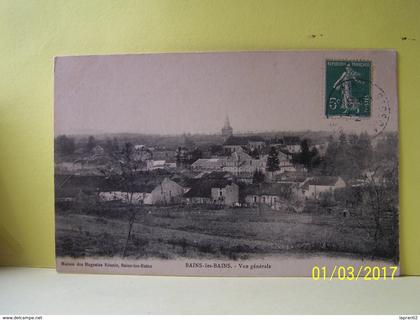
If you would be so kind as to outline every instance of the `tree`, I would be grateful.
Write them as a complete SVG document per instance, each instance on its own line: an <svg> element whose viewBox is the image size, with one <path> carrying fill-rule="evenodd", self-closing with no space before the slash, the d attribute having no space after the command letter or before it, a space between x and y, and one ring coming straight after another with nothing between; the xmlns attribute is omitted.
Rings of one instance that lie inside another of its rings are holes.
<svg viewBox="0 0 420 320"><path fill-rule="evenodd" d="M137 174L144 164L142 160L135 156L134 148L131 143L125 143L121 151L117 151L109 154L107 166L99 171L106 177L106 178L120 188L126 194L129 212L129 224L127 236L123 250L123 257L125 257L130 237L131 237L132 230L135 220L137 211L133 203L133 196L137 186L136 182L137 178Z"/></svg>
<svg viewBox="0 0 420 320"><path fill-rule="evenodd" d="M383 137L378 138L377 147L376 145L374 156L375 154L374 161L375 162L381 159L388 159L395 162L398 162L398 137L396 133L387 133L382 136Z"/></svg>
<svg viewBox="0 0 420 320"><path fill-rule="evenodd" d="M368 169L370 163L372 162L373 152L369 135L366 133L361 133L360 135L352 134L346 135L342 132L338 138L339 139L330 139L329 144L324 157L321 170L323 174L330 175L335 175L346 176L350 178L359 178L366 169Z"/></svg>
<svg viewBox="0 0 420 320"><path fill-rule="evenodd" d="M314 146L311 150L309 146L309 140L305 139L301 141L301 152L294 156L294 162L297 163L302 164L308 171L312 171L313 168L317 167L320 163L320 159L318 151Z"/></svg>
<svg viewBox="0 0 420 320"><path fill-rule="evenodd" d="M94 137L89 135L88 140L85 147L85 151L88 152L92 152L93 148L96 146L96 142Z"/></svg>
<svg viewBox="0 0 420 320"><path fill-rule="evenodd" d="M376 148L372 148L370 136L365 132L358 135L351 134L346 137L330 142L325 157L325 168L331 175L345 175L350 178L363 179L363 183L356 187L348 188L335 192L335 197L344 207L359 211L360 216L365 218L356 221L360 227L366 229L367 241L372 238L374 246L371 251L373 255L398 258L398 147L397 140L393 138L391 133L389 139L385 135L379 138ZM371 219L372 226L366 227L366 218Z"/></svg>
<svg viewBox="0 0 420 320"><path fill-rule="evenodd" d="M369 190L368 205L372 210L375 226L374 231L375 251L378 252L379 248L379 241L384 235L383 229L384 217L392 218L392 229L386 231L387 236L391 231L391 246L388 245L395 260L398 261L398 222L399 200L398 195L399 191L398 168L398 138L396 133L390 133L383 136L373 152L373 156L376 167L370 167L366 178Z"/></svg>
<svg viewBox="0 0 420 320"><path fill-rule="evenodd" d="M341 132L339 136L339 141L340 145L345 145L347 142L347 137L345 133L343 132Z"/></svg>
<svg viewBox="0 0 420 320"><path fill-rule="evenodd" d="M225 151L222 145L218 144L212 144L209 148L209 150L212 155L216 155L220 156L224 155Z"/></svg>
<svg viewBox="0 0 420 320"><path fill-rule="evenodd" d="M278 154L276 149L275 147L271 147L268 155L267 162L267 170L271 172L272 172L276 171L280 169L279 162Z"/></svg>
<svg viewBox="0 0 420 320"><path fill-rule="evenodd" d="M390 231L392 239L391 253L396 262L398 259L398 164L392 161L384 160L371 170L371 174L367 178L368 204L372 211L374 223L373 235L375 246L374 254L375 253L380 255L379 241L383 236L383 218L387 215L391 217L392 221L392 227Z"/></svg>
<svg viewBox="0 0 420 320"><path fill-rule="evenodd" d="M258 211L260 215L261 213L261 191L262 185L265 181L265 177L264 173L258 170L256 170L253 175L253 184L257 184L258 186L258 194L259 198L258 205Z"/></svg>
<svg viewBox="0 0 420 320"><path fill-rule="evenodd" d="M183 134L183 144L185 148L190 149L191 149L195 147L195 143L191 136L191 134Z"/></svg>
<svg viewBox="0 0 420 320"><path fill-rule="evenodd" d="M104 148L107 153L110 154L114 153L119 151L119 147L118 140L115 138L112 139L108 138L107 137Z"/></svg>
<svg viewBox="0 0 420 320"><path fill-rule="evenodd" d="M178 168L183 168L186 163L187 159L187 155L186 157L187 152L185 149L185 148L179 146L176 151L176 164Z"/></svg>
<svg viewBox="0 0 420 320"><path fill-rule="evenodd" d="M198 160L198 159L202 158L202 151L198 148L193 148L195 149L191 151L189 157L189 163L191 164Z"/></svg>
<svg viewBox="0 0 420 320"><path fill-rule="evenodd" d="M70 155L74 154L75 150L75 143L74 138L67 137L66 135L60 135L55 138L55 147L58 152L62 155Z"/></svg>
<svg viewBox="0 0 420 320"><path fill-rule="evenodd" d="M264 173L259 170L256 170L253 175L253 184L259 184L264 182L265 181L265 177Z"/></svg>
<svg viewBox="0 0 420 320"><path fill-rule="evenodd" d="M368 169L372 159L373 152L369 135L366 133L362 133L358 136L354 134L348 136L348 144L342 146L342 151L346 156L348 160L347 167L348 171L347 174L352 177L360 177L364 170Z"/></svg>
<svg viewBox="0 0 420 320"><path fill-rule="evenodd" d="M256 148L252 148L249 152L248 154L255 159L259 159L260 157L260 153L258 149Z"/></svg>
<svg viewBox="0 0 420 320"><path fill-rule="evenodd" d="M370 136L365 132L364 132L359 135L358 140L358 144L359 148L358 150L360 153L358 158L362 160L361 165L363 168L367 168L372 159L373 154L373 150Z"/></svg>
<svg viewBox="0 0 420 320"><path fill-rule="evenodd" d="M113 151L113 147L112 140L108 138L107 138L105 142L104 149L107 153L112 153Z"/></svg>

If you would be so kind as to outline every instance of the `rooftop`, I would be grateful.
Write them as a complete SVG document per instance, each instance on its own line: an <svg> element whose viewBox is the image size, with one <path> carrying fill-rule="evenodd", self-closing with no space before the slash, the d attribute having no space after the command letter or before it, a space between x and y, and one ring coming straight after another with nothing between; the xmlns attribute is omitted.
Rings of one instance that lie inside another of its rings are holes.
<svg viewBox="0 0 420 320"><path fill-rule="evenodd" d="M314 177L306 179L302 186L305 187L310 186L308 185L325 186L332 186L336 184L339 178L338 176L316 176L318 177Z"/></svg>
<svg viewBox="0 0 420 320"><path fill-rule="evenodd" d="M231 136L225 141L224 145L246 145L250 142L257 142L257 141L261 142L265 142L265 139L259 136Z"/></svg>
<svg viewBox="0 0 420 320"><path fill-rule="evenodd" d="M226 180L208 180L204 178L205 179L200 179L194 183L192 184L191 189L183 196L188 197L203 197L207 198L211 197L211 189L214 188L224 188L228 185L232 185L232 181Z"/></svg>

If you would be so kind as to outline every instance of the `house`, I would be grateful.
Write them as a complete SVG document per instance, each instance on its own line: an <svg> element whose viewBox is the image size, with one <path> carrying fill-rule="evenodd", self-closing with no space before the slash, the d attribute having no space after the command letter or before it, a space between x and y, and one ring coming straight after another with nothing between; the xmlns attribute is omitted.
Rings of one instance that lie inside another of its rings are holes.
<svg viewBox="0 0 420 320"><path fill-rule="evenodd" d="M191 169L194 171L208 172L217 171L222 171L222 170L226 163L226 158L212 158L208 159L199 159L194 162L191 166Z"/></svg>
<svg viewBox="0 0 420 320"><path fill-rule="evenodd" d="M99 200L103 202L118 201L125 203L130 203L135 205L148 204L152 204L151 199L151 193L149 192L138 190L132 192L122 191L117 190L115 191L103 191L99 192Z"/></svg>
<svg viewBox="0 0 420 320"><path fill-rule="evenodd" d="M233 181L233 175L227 172L222 171L220 172L215 172L217 171L209 173L205 173L199 177L203 181L219 181L224 180Z"/></svg>
<svg viewBox="0 0 420 320"><path fill-rule="evenodd" d="M292 162L292 156L290 152L286 151L287 152L280 150L278 153L279 165L280 169L282 172L289 171L295 171Z"/></svg>
<svg viewBox="0 0 420 320"><path fill-rule="evenodd" d="M146 170L148 171L159 170L172 169L176 169L176 163L172 163L168 162L165 160L147 160L146 163Z"/></svg>
<svg viewBox="0 0 420 320"><path fill-rule="evenodd" d="M300 201L298 202L305 200L305 194L303 189L299 187L301 182L293 181L280 181L282 182L277 182L278 184L282 184L286 186L290 189L290 199L292 199L294 201Z"/></svg>
<svg viewBox="0 0 420 320"><path fill-rule="evenodd" d="M241 182L246 184L250 184L253 183L254 177L254 173L256 172L240 172L235 175L235 177L236 181Z"/></svg>
<svg viewBox="0 0 420 320"><path fill-rule="evenodd" d="M294 199L297 186L290 184L268 183L264 183L260 185L254 185L250 186L243 191L244 195L244 199L245 203L252 205L266 205L276 209L278 209L280 203L289 200Z"/></svg>
<svg viewBox="0 0 420 320"><path fill-rule="evenodd" d="M133 159L136 161L146 161L152 158L152 152L144 145L136 145L134 146Z"/></svg>
<svg viewBox="0 0 420 320"><path fill-rule="evenodd" d="M301 144L300 146L301 141L299 137L295 136L283 136L285 137L271 139L269 142L270 147L274 147L279 150L281 150L287 153L292 154L297 153L301 151Z"/></svg>
<svg viewBox="0 0 420 320"><path fill-rule="evenodd" d="M283 146L288 152L293 154L298 153L301 151L301 141L299 137L295 136L287 136L283 137Z"/></svg>
<svg viewBox="0 0 420 320"><path fill-rule="evenodd" d="M154 149L152 152L152 158L155 160L165 160L168 162L175 162L176 158L177 151L176 150L162 149Z"/></svg>
<svg viewBox="0 0 420 320"><path fill-rule="evenodd" d="M275 181L279 180L282 175L286 173L290 173L290 172L294 173L298 171L296 164L292 163L292 154L286 150L282 149L276 148L278 151L277 150L277 155L279 162L279 167L277 170L270 172L269 170L266 174L267 178L271 181Z"/></svg>
<svg viewBox="0 0 420 320"><path fill-rule="evenodd" d="M164 160L151 160L147 161L147 169L148 171L160 169L162 170L165 169L165 165L166 161Z"/></svg>
<svg viewBox="0 0 420 320"><path fill-rule="evenodd" d="M239 202L239 187L233 182L233 178L231 174L226 172L212 172L203 174L192 182L189 190L185 193L184 198L188 204L214 204L231 206Z"/></svg>
<svg viewBox="0 0 420 320"><path fill-rule="evenodd" d="M242 150L240 150L232 153L227 159L224 168L223 166L223 171L229 172L235 175L248 174L252 174L256 171L265 172L266 168L267 156L264 156L259 159L255 159L246 153Z"/></svg>
<svg viewBox="0 0 420 320"><path fill-rule="evenodd" d="M335 176L320 176L316 177L307 178L300 186L304 193L306 199L319 199L321 194L329 193L333 195L335 190L346 187L346 183L341 177Z"/></svg>
<svg viewBox="0 0 420 320"><path fill-rule="evenodd" d="M240 165L244 163L250 163L251 159L252 161L253 159L250 155L243 151L243 149L241 148L236 151L232 152L232 154L228 157L227 157L225 165L227 167L237 167Z"/></svg>
<svg viewBox="0 0 420 320"><path fill-rule="evenodd" d="M167 169L171 169L175 170L177 168L177 164L174 162L166 162L165 164L165 168Z"/></svg>
<svg viewBox="0 0 420 320"><path fill-rule="evenodd" d="M101 170L106 168L106 160L101 156L99 157L95 156L81 159L71 162L59 162L55 164L55 174L68 174L89 176L96 175L101 175Z"/></svg>
<svg viewBox="0 0 420 320"><path fill-rule="evenodd" d="M272 180L273 182L282 183L286 183L291 182L300 184L306 180L307 178L307 170L298 166L294 169L296 170L290 171L286 170L281 172L276 172Z"/></svg>
<svg viewBox="0 0 420 320"><path fill-rule="evenodd" d="M260 140L252 140L248 142L248 146L249 146L251 150L256 149L261 150L266 146L266 142L262 139Z"/></svg>
<svg viewBox="0 0 420 320"><path fill-rule="evenodd" d="M121 203L138 205L147 204L152 204L151 199L151 192L155 186L154 178L145 174L137 174L135 181L132 181L128 184L117 177L116 176L105 179L103 183L98 188L98 200L102 202L121 202Z"/></svg>
<svg viewBox="0 0 420 320"><path fill-rule="evenodd" d="M313 146L317 149L319 155L321 156L325 156L326 153L328 148L329 143L327 142L323 142L325 143L320 143Z"/></svg>
<svg viewBox="0 0 420 320"><path fill-rule="evenodd" d="M226 151L233 152L242 150L244 146L245 147L251 149L261 149L266 145L266 141L262 137L256 136L235 136L231 135L233 136L228 137L225 142L223 146L223 147Z"/></svg>
<svg viewBox="0 0 420 320"><path fill-rule="evenodd" d="M92 153L95 155L103 155L105 152L104 148L102 146L98 145L94 146L92 149Z"/></svg>
<svg viewBox="0 0 420 320"><path fill-rule="evenodd" d="M212 185L211 190L211 198L214 203L227 206L232 206L239 202L239 186L232 182L228 181L223 181L225 182L220 182Z"/></svg>
<svg viewBox="0 0 420 320"><path fill-rule="evenodd" d="M184 196L188 204L215 204L219 205L232 206L239 202L239 186L232 182L227 180L221 181L205 181L201 179L197 181Z"/></svg>
<svg viewBox="0 0 420 320"><path fill-rule="evenodd" d="M165 205L170 204L177 204L181 203L184 192L184 188L182 186L168 178L164 178L164 180L151 191L150 200L151 204L155 205L156 204L161 204Z"/></svg>
<svg viewBox="0 0 420 320"><path fill-rule="evenodd" d="M185 202L188 204L210 204L212 203L211 194L211 188L212 187L207 184L197 183L192 186L184 195Z"/></svg>

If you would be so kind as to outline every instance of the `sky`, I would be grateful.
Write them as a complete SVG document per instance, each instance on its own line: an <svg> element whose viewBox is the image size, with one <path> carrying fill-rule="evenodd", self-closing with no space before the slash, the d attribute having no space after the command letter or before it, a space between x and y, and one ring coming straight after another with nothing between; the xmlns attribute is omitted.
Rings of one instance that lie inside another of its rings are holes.
<svg viewBox="0 0 420 320"><path fill-rule="evenodd" d="M325 96L325 59L368 59L372 61L373 96L377 87L382 89L390 106L389 119L386 130L398 130L395 55L392 51L362 51L356 52L324 51L300 52L285 51L280 52L203 53L151 54L65 57L56 57L54 72L55 76L54 93L55 135L66 134L139 133L148 134L219 133L227 115L235 132L243 132L321 130L335 130L339 128L351 131L369 131L378 126L381 102L374 99L371 118L357 122L352 119L327 119L324 114Z"/></svg>

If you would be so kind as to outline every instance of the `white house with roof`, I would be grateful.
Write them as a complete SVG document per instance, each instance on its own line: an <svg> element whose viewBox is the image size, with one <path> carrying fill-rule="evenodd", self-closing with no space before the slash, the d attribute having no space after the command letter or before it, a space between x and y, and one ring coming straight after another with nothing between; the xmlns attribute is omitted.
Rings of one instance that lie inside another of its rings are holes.
<svg viewBox="0 0 420 320"><path fill-rule="evenodd" d="M283 146L288 152L293 154L298 153L301 151L301 141L299 137L295 136L286 136L282 139L284 144Z"/></svg>
<svg viewBox="0 0 420 320"><path fill-rule="evenodd" d="M346 183L342 178L338 176L319 176L315 177L308 178L299 186L302 188L304 195L306 199L319 199L320 195L327 193L333 194L337 189L346 188Z"/></svg>
<svg viewBox="0 0 420 320"><path fill-rule="evenodd" d="M233 152L242 150L243 148L244 147L252 149L262 149L266 144L266 143L265 139L259 136L235 136L231 135L231 136L227 138L224 144L223 148L227 151Z"/></svg>
<svg viewBox="0 0 420 320"><path fill-rule="evenodd" d="M207 175L196 181L189 190L185 193L184 197L187 204L215 204L228 206L232 206L239 202L239 186L234 183L228 179L213 179Z"/></svg>
<svg viewBox="0 0 420 320"><path fill-rule="evenodd" d="M151 204L161 204L165 205L170 204L177 204L182 202L182 198L184 193L184 189L182 186L168 178L165 178L162 182L153 189L150 196L150 200Z"/></svg>
<svg viewBox="0 0 420 320"><path fill-rule="evenodd" d="M133 192L119 191L101 191L99 194L99 200L102 202L119 201L123 203L128 203L136 205L147 204L152 204L151 199L151 192L143 192L137 191Z"/></svg>
<svg viewBox="0 0 420 320"><path fill-rule="evenodd" d="M175 169L176 167L176 163L167 162L166 160L147 160L146 163L146 169L147 171L151 171L161 169Z"/></svg>
<svg viewBox="0 0 420 320"><path fill-rule="evenodd" d="M252 185L244 190L245 198L245 203L252 205L266 205L271 207L277 209L281 208L283 203L297 200L301 200L301 192L297 184L293 183L264 183L260 185Z"/></svg>
<svg viewBox="0 0 420 320"><path fill-rule="evenodd" d="M226 163L226 158L212 158L208 159L199 159L194 162L191 166L191 167L193 171L209 172L216 171L222 171L222 170Z"/></svg>
<svg viewBox="0 0 420 320"><path fill-rule="evenodd" d="M102 146L98 145L94 146L92 149L92 153L95 155L103 155L105 152L104 148Z"/></svg>
<svg viewBox="0 0 420 320"><path fill-rule="evenodd" d="M229 206L231 206L239 202L239 187L235 183L229 182L228 183L224 183L216 185L214 185L211 189L211 197L214 203L221 204Z"/></svg>
<svg viewBox="0 0 420 320"><path fill-rule="evenodd" d="M325 156L326 153L328 148L329 143L327 142L323 142L325 143L320 143L313 146L318 150L319 155L324 156Z"/></svg>
<svg viewBox="0 0 420 320"><path fill-rule="evenodd" d="M152 154L150 150L144 145L135 145L134 148L133 157L135 161L147 161L152 158Z"/></svg>
<svg viewBox="0 0 420 320"><path fill-rule="evenodd" d="M233 152L227 159L224 168L223 166L223 171L229 172L235 175L240 175L245 173L252 174L256 171L265 172L266 168L267 156L264 156L259 159L255 159L246 153L242 150Z"/></svg>

